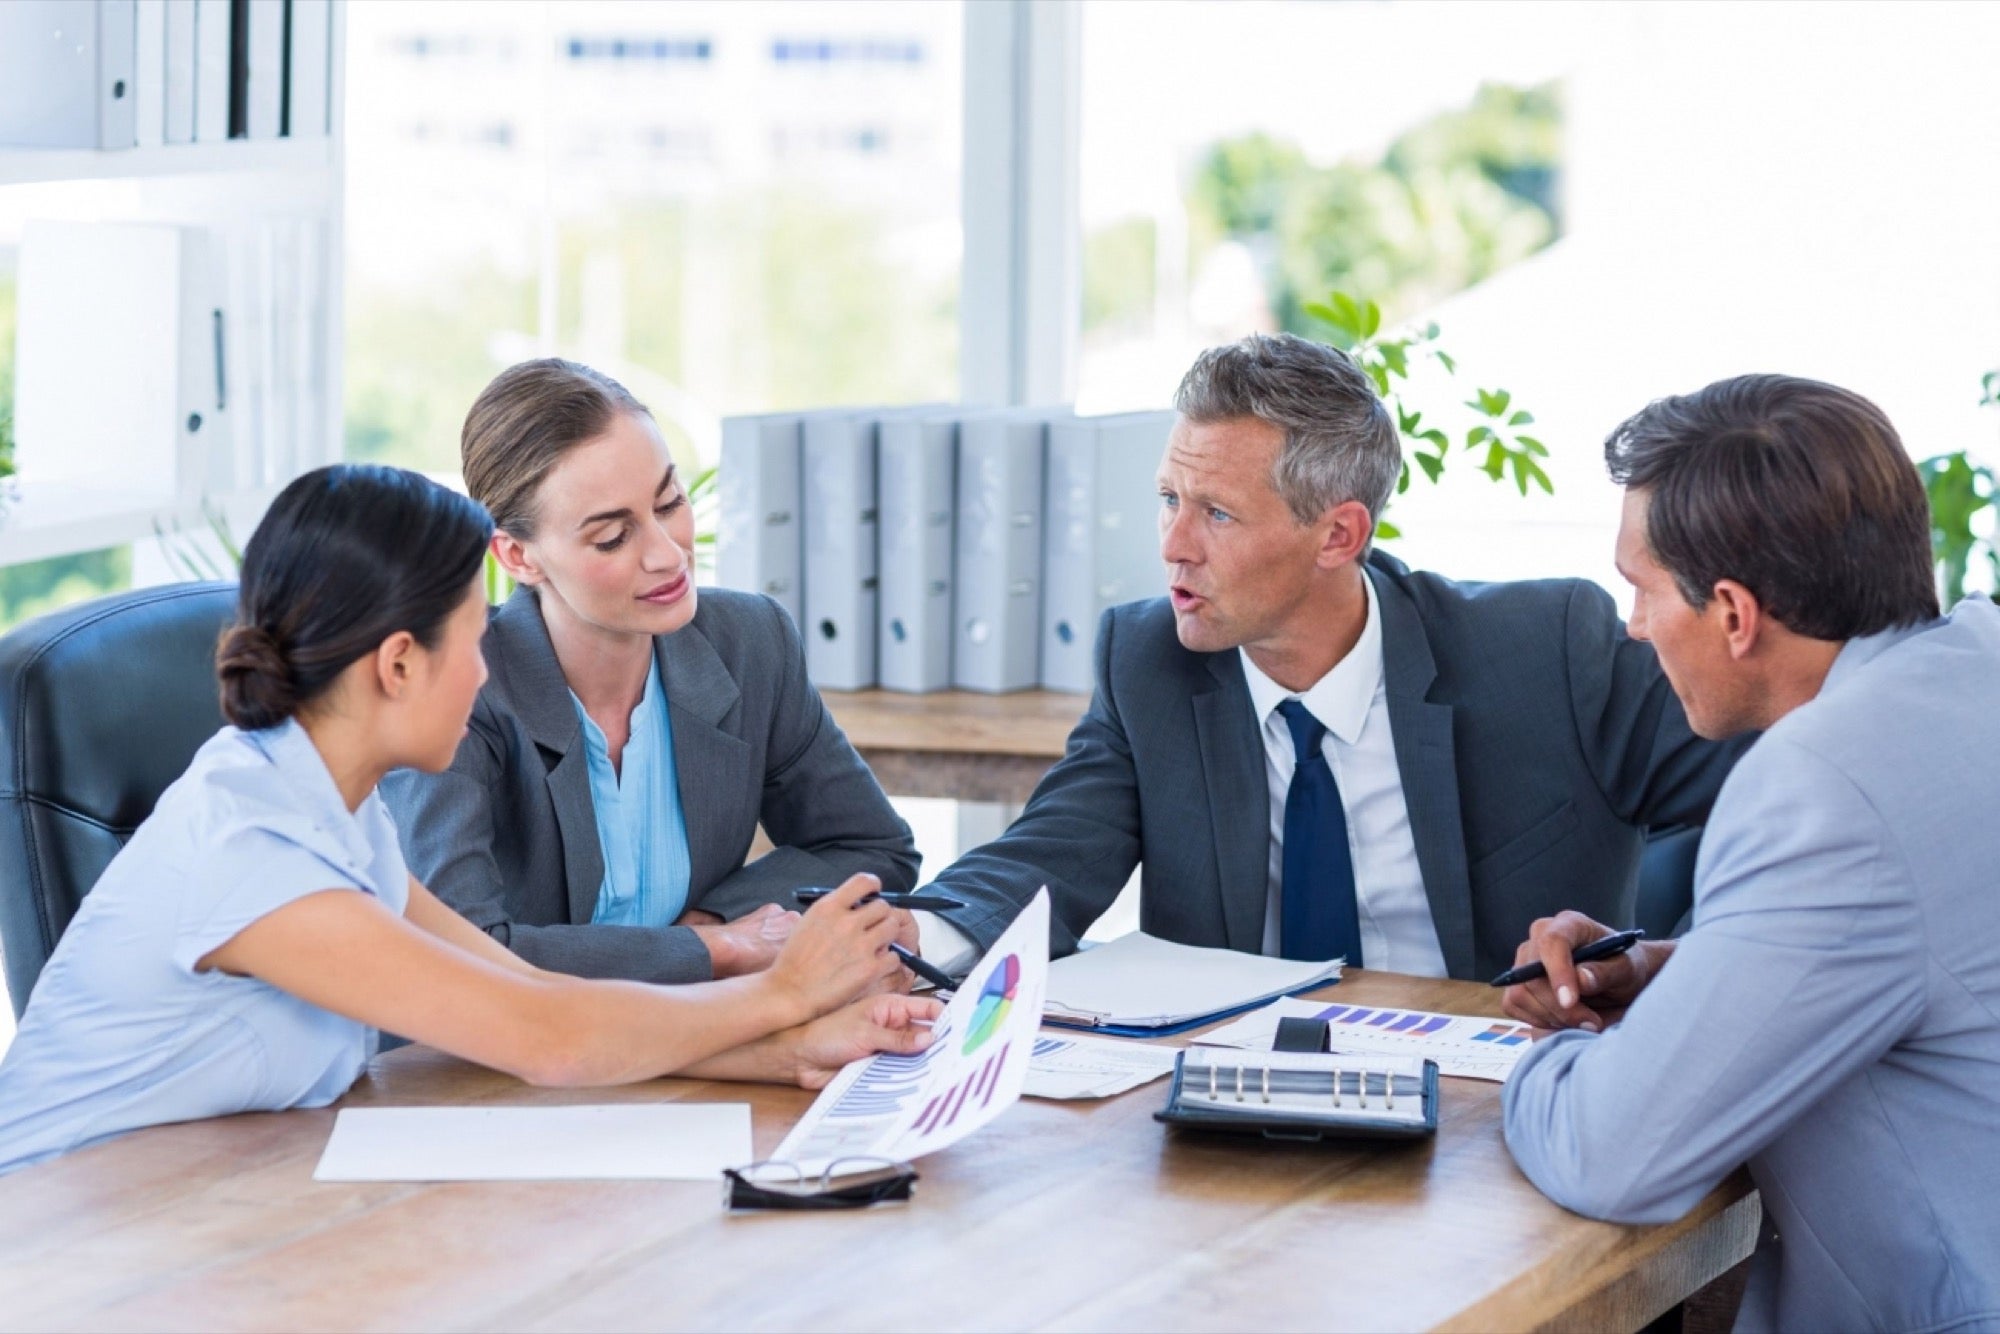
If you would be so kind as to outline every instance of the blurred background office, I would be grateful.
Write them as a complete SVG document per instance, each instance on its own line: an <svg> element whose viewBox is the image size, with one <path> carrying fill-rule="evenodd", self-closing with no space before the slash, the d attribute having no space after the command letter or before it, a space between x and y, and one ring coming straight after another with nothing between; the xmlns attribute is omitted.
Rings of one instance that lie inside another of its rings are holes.
<svg viewBox="0 0 2000 1334"><path fill-rule="evenodd" d="M1422 0L810 0L568 0L564 3L333 3L325 134L92 152L0 148L0 442L20 464L0 530L0 626L109 590L227 569L227 546L291 473L334 456L454 473L461 417L499 367L550 352L603 366L650 404L690 465L714 461L723 416L831 404L935 401L1074 402L1084 413L1162 407L1197 349L1259 329L1331 334L1306 308L1335 288L1379 303L1387 326L1435 321L1459 375L1418 372L1409 398L1458 437L1472 389L1504 387L1535 415L1553 495L1492 485L1467 454L1393 503L1397 555L1464 579L1585 574L1625 598L1609 562L1617 506L1598 454L1606 430L1649 398L1755 368L1823 377L1882 403L1919 459L1965 449L1974 464L2000 465L2000 410L1981 406L1982 376L2000 367L2000 8L1954 4L1427 3ZM16 428L20 256L38 227L164 220L253 239L259 281L288 287L261 413L290 422L289 445L221 467L183 439L178 459L54 454ZM905 801L931 863L950 852L949 814Z"/></svg>

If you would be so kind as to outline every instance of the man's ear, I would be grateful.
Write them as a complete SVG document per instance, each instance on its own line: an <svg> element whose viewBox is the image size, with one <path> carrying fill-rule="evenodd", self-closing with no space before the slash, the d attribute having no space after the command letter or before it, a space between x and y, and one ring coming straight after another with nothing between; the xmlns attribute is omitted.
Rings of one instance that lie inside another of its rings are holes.
<svg viewBox="0 0 2000 1334"><path fill-rule="evenodd" d="M1716 617L1725 636L1732 658L1741 661L1753 655L1765 630L1765 619L1759 600L1744 585L1732 580L1722 580L1715 583L1707 614Z"/></svg>
<svg viewBox="0 0 2000 1334"><path fill-rule="evenodd" d="M401 701L414 680L417 666L416 657L419 646L414 636L408 631L398 631L385 639L374 653L377 683L384 696L392 701Z"/></svg>
<svg viewBox="0 0 2000 1334"><path fill-rule="evenodd" d="M1345 564L1357 562L1363 557L1374 534L1374 521L1366 506L1358 501L1346 501L1328 508L1321 517L1318 525L1322 538L1316 557L1316 564L1323 569L1333 569Z"/></svg>
<svg viewBox="0 0 2000 1334"><path fill-rule="evenodd" d="M496 528L490 540L490 551L503 570L518 584L533 586L542 583L546 577L530 553L525 543L511 534Z"/></svg>

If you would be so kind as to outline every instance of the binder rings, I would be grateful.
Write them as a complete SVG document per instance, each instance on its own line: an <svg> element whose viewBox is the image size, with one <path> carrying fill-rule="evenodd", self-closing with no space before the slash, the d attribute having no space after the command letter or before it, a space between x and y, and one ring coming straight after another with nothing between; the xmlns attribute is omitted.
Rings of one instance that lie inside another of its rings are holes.
<svg viewBox="0 0 2000 1334"><path fill-rule="evenodd" d="M949 416L895 418L882 423L878 442L879 578L877 675L881 688L912 693L943 691L951 686L957 420Z"/></svg>
<svg viewBox="0 0 2000 1334"><path fill-rule="evenodd" d="M1243 1134L1290 1141L1360 1138L1414 1139L1435 1135L1438 1117L1438 1069L1435 1062L1415 1057L1363 1056L1291 1051L1250 1052L1194 1047L1179 1053L1166 1107L1154 1116L1161 1122L1182 1128Z"/></svg>
<svg viewBox="0 0 2000 1334"><path fill-rule="evenodd" d="M801 441L805 586L801 630L805 642L808 676L823 689L854 690L873 687L876 676L876 617L878 596L877 417L863 413L854 415L817 414L803 422Z"/></svg>
<svg viewBox="0 0 2000 1334"><path fill-rule="evenodd" d="M1051 411L1028 409L969 414L960 421L957 482L958 515L953 578L956 595L952 652L954 686L967 690L996 694L1033 688L1039 680L1038 646L1041 602L1041 524L1045 445Z"/></svg>
<svg viewBox="0 0 2000 1334"><path fill-rule="evenodd" d="M764 593L784 607L796 624L803 625L801 522L801 417L798 413L726 418L722 423L719 480L717 582L722 587Z"/></svg>
<svg viewBox="0 0 2000 1334"><path fill-rule="evenodd" d="M1156 472L1176 414L1160 411L1052 422L1048 441L1040 682L1045 689L1082 692L1091 691L1095 628L1102 612L1110 606L1159 593L1164 584L1158 547Z"/></svg>

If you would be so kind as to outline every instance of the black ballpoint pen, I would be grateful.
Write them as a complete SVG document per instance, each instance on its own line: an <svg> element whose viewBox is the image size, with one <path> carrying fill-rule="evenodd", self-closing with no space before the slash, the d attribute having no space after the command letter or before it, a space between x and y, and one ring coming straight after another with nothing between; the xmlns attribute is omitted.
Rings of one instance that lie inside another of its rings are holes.
<svg viewBox="0 0 2000 1334"><path fill-rule="evenodd" d="M958 983L951 976L898 943L891 942L889 949L914 973L940 990L956 990Z"/></svg>
<svg viewBox="0 0 2000 1334"><path fill-rule="evenodd" d="M859 900L855 906L879 899L897 909L912 910L946 911L966 907L963 901L936 893L916 892L878 891ZM833 891L827 889L811 888L792 891L801 908L808 908Z"/></svg>
<svg viewBox="0 0 2000 1334"><path fill-rule="evenodd" d="M1583 945L1571 955L1574 962L1583 963L1601 960L1625 952L1645 937L1645 930L1637 928L1605 936ZM1520 984L1546 976L1546 968L1537 960L1509 969L1493 979L1490 985L1496 987L1507 987Z"/></svg>

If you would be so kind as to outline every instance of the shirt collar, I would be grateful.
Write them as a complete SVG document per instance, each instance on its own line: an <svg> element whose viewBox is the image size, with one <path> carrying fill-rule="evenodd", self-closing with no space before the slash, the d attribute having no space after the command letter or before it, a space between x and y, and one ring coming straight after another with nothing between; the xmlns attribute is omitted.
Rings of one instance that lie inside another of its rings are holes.
<svg viewBox="0 0 2000 1334"><path fill-rule="evenodd" d="M1271 679L1254 664L1246 650L1238 648L1246 682L1261 726L1285 699L1297 697L1314 717L1347 746L1358 743L1384 673L1380 609L1373 581L1364 569L1363 580L1366 598L1366 620L1359 639L1349 653L1308 690L1295 695Z"/></svg>
<svg viewBox="0 0 2000 1334"><path fill-rule="evenodd" d="M355 811L350 813L325 761L307 732L294 716L277 726L245 734L246 738L264 754L283 783L298 799L297 810L318 830L332 839L357 868L368 868L375 855Z"/></svg>

